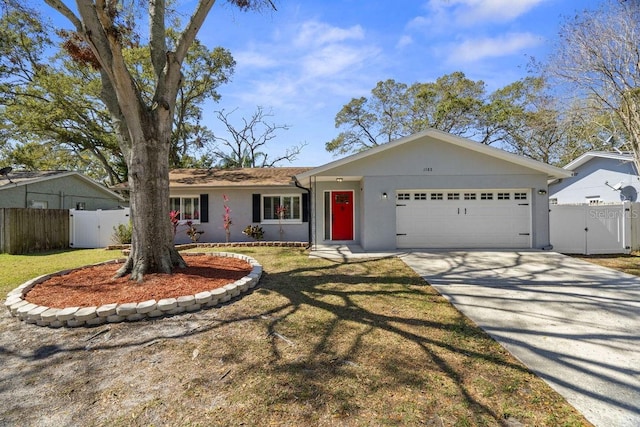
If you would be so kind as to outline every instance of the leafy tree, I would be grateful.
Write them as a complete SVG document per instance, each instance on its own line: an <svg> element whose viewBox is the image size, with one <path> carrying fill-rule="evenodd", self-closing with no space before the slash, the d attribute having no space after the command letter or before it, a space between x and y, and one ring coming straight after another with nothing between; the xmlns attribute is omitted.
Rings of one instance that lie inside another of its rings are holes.
<svg viewBox="0 0 640 427"><path fill-rule="evenodd" d="M215 157L220 159L219 166L223 168L229 168L246 167L250 168L263 167L273 167L283 161L294 161L307 143L303 143L287 148L284 154L271 159L265 149L266 145L275 138L278 131L290 129L289 125L279 125L268 122L268 117L272 116L271 112L266 111L261 107L257 107L256 111L248 118L242 118L242 125L233 124L230 117L236 110L226 112L222 110L216 112L216 116L226 130L225 137L220 134L214 135L215 141L219 143L218 147L214 152Z"/></svg>
<svg viewBox="0 0 640 427"><path fill-rule="evenodd" d="M435 128L458 135L477 139L486 144L494 143L493 134L482 120L482 112L487 102L485 82L469 80L462 72L455 72L428 83L416 83L410 86L390 79L380 83L372 90L370 98L362 97L353 99L340 110L335 119L335 127L345 129L335 138L326 144L326 149L336 154L343 154L360 151L430 128Z"/></svg>
<svg viewBox="0 0 640 427"><path fill-rule="evenodd" d="M457 135L472 137L479 135L478 120L480 110L486 101L486 90L484 82L470 80L461 71L440 77L433 83L418 84L414 109L418 110L423 118L419 123L419 131L428 128L434 128ZM482 143L489 143L485 139Z"/></svg>
<svg viewBox="0 0 640 427"><path fill-rule="evenodd" d="M196 39L187 54L183 68L183 82L179 88L176 103L170 153L170 167L174 168L210 166L214 159L206 154L196 157L198 152L212 151L214 139L212 132L200 123L203 115L202 104L207 100L219 101L220 97L216 89L221 85L228 82L235 66L235 62L230 52L226 49L219 47L210 50ZM146 83L141 88L147 102L151 102L154 86L152 65L149 56L149 49L145 47L138 47L127 50L127 58L131 63L136 65L133 69L135 73L134 77L137 81ZM177 44L177 33L170 28L168 32L172 44Z"/></svg>
<svg viewBox="0 0 640 427"><path fill-rule="evenodd" d="M585 10L565 22L560 32L560 40L557 50L550 58L547 69L551 75L568 86L567 93L581 101L584 111L591 110L589 116L599 118L600 122L594 121L593 124L604 126L598 133L611 133L616 141L625 141L625 148L634 154L636 167L640 167L640 63L638 53L640 42L640 1L604 0L598 9L589 11Z"/></svg>
<svg viewBox="0 0 640 427"><path fill-rule="evenodd" d="M501 88L492 94L490 106L486 111L488 115L487 120L493 124L506 150L547 163L558 163L565 150L565 146L570 142L570 135L567 128L562 123L562 113L557 107L554 98L544 93L545 83L541 77L528 77Z"/></svg>
<svg viewBox="0 0 640 427"><path fill-rule="evenodd" d="M170 222L167 217L169 210L169 191L168 178L170 149L178 94L184 78L183 65L190 49L215 0L199 0L187 23L178 35L176 44L168 43L167 6L164 0L150 0L146 9L149 33L148 48L152 66L153 90L151 97L146 96L142 88L147 82L139 81L125 57L126 49L136 44L136 14L144 14L136 7L136 2L76 0L77 7L74 11L61 0L45 0L47 4L62 14L72 25L80 40L69 49L75 60L99 70L102 89L101 97L109 112L118 143L127 163L133 230L131 253L117 275L131 274L131 279L141 281L147 272L169 273L175 268L187 265L174 247ZM270 1L232 0L231 3L243 9L267 4L272 6Z"/></svg>
<svg viewBox="0 0 640 427"><path fill-rule="evenodd" d="M17 25L26 14L15 11L4 16L2 29L7 38L21 40L24 44L2 45L11 59L10 63L20 66L4 67L3 82L13 82L13 95L0 115L6 132L5 157L12 164L34 169L51 168L81 169L96 178L113 184L127 180L127 167L111 122L111 117L102 99L102 88L99 72L83 64L62 59L45 60L35 53L26 51L34 49L34 41L45 40L48 47L55 47L43 36L45 29L30 13L22 25ZM170 149L170 167L209 166L213 160L205 155L196 154L212 142L211 134L200 122L202 115L201 105L205 99L219 100L216 88L227 81L235 64L228 50L217 48L211 51L195 40L188 52L183 69L184 79L179 89ZM152 97L154 88L153 72L148 48L133 43L123 51L123 56L148 103ZM66 39L65 47L77 53L79 38L68 32L60 32ZM175 44L177 39L176 32L169 29L167 35L169 42ZM24 155L33 152L41 153L38 157L28 158ZM43 41L35 52L42 52L45 45Z"/></svg>

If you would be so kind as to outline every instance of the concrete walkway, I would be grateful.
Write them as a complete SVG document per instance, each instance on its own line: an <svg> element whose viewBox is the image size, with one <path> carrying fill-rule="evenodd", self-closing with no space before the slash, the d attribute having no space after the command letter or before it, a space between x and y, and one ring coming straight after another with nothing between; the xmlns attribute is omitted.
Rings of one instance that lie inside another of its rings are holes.
<svg viewBox="0 0 640 427"><path fill-rule="evenodd" d="M553 252L515 251L432 251L399 255L403 261L424 278L459 309L562 395L593 424L599 427L640 427L640 278L602 267Z"/></svg>

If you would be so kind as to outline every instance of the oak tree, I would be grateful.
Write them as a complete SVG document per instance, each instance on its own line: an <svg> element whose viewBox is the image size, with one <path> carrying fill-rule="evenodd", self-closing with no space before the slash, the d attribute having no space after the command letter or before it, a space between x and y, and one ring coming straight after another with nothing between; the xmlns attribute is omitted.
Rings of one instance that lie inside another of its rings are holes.
<svg viewBox="0 0 640 427"><path fill-rule="evenodd" d="M62 14L72 25L81 42L76 45L76 57L99 70L102 88L102 98L108 110L121 149L127 164L133 229L131 252L117 275L130 274L131 279L141 281L146 273L153 272L170 273L175 269L186 265L174 246L169 216L169 156L178 94L182 86L184 61L215 0L199 0L183 29L178 34L175 43L169 43L168 30L168 3L164 0L150 0L145 2L148 21L148 47L153 73L153 96L145 97L125 57L125 51L135 39L132 35L136 30L134 18L138 12L136 1L96 0L76 0L77 7L73 9L62 0L44 0L47 4ZM273 6L270 1L250 0L228 0L233 4L243 9L264 5Z"/></svg>

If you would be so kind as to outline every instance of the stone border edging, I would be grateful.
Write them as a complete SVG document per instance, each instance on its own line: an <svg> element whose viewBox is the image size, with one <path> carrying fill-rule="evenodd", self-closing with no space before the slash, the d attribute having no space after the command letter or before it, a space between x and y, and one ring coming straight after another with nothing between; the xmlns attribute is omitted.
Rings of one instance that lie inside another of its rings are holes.
<svg viewBox="0 0 640 427"><path fill-rule="evenodd" d="M263 271L262 267L254 258L241 254L225 252L212 252L208 253L189 253L189 255L203 255L238 258L247 262L252 266L252 271L246 276L234 282L218 288L196 294L164 299L158 301L152 300L134 303L108 304L98 307L79 307L51 308L31 303L23 299L30 289L52 277L66 274L75 269L65 270L37 277L26 282L8 293L4 304L13 316L27 323L54 328L67 327L95 326L107 323L115 323L127 321L137 321L175 315L187 312L193 312L212 307L225 302L255 287L258 283ZM119 261L113 260L93 265L113 263Z"/></svg>
<svg viewBox="0 0 640 427"><path fill-rule="evenodd" d="M201 242L193 243L175 244L176 248L180 251L196 248L215 248L244 247L296 247L305 248L310 246L309 242L291 241L250 241L246 242ZM110 250L118 250L129 251L131 244L116 244L107 246L105 249Z"/></svg>

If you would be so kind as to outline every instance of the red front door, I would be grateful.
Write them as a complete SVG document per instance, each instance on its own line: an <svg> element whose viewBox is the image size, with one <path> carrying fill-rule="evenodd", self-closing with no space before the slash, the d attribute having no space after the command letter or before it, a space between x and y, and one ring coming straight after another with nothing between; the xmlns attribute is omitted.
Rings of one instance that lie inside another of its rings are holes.
<svg viewBox="0 0 640 427"><path fill-rule="evenodd" d="M331 218L332 222L331 227L332 232L331 235L332 240L353 240L353 193L350 191L336 191L331 193Z"/></svg>

